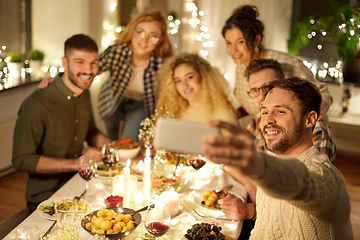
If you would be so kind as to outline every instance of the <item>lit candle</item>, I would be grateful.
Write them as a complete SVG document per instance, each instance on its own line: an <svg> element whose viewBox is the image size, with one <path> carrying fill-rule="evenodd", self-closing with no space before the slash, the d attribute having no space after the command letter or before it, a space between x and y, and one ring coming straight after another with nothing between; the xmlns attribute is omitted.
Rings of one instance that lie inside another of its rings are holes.
<svg viewBox="0 0 360 240"><path fill-rule="evenodd" d="M140 160L139 163L139 170L141 174L144 168L143 164L143 160Z"/></svg>
<svg viewBox="0 0 360 240"><path fill-rule="evenodd" d="M124 174L117 174L113 179L113 189L112 194L115 195L124 196ZM129 177L129 182L128 187L130 194L130 202L134 200L135 198L135 194L137 191L137 177L133 175L130 174Z"/></svg>
<svg viewBox="0 0 360 240"><path fill-rule="evenodd" d="M144 196L146 204L150 201L150 193L151 175L151 165L150 150L151 149L147 148L146 153L146 157L144 161L144 173L143 177L144 187Z"/></svg>
<svg viewBox="0 0 360 240"><path fill-rule="evenodd" d="M179 206L179 195L176 191L170 190L168 191L166 191L162 192L159 198L162 201L167 203L168 205L170 214L172 218L176 216L178 212Z"/></svg>
<svg viewBox="0 0 360 240"><path fill-rule="evenodd" d="M130 159L128 159L126 167L123 168L124 176L124 186L123 207L129 208L130 206L130 193L129 189L130 181Z"/></svg>

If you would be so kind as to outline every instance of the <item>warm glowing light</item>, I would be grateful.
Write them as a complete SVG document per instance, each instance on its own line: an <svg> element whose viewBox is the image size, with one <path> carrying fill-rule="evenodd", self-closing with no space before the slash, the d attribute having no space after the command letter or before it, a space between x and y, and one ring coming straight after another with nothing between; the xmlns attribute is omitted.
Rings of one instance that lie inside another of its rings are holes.
<svg viewBox="0 0 360 240"><path fill-rule="evenodd" d="M176 19L175 22L176 25L180 25L181 23L182 22L178 19Z"/></svg>
<svg viewBox="0 0 360 240"><path fill-rule="evenodd" d="M208 44L209 47L213 47L214 45L215 44L211 41L209 41Z"/></svg>
<svg viewBox="0 0 360 240"><path fill-rule="evenodd" d="M64 67L60 67L59 70L59 72L63 73L64 71Z"/></svg>
<svg viewBox="0 0 360 240"><path fill-rule="evenodd" d="M355 32L354 30L350 30L350 32L349 32L351 36L354 36Z"/></svg>
<svg viewBox="0 0 360 240"><path fill-rule="evenodd" d="M139 163L139 171L142 172L144 168L143 163L144 165L143 160L140 160Z"/></svg>
<svg viewBox="0 0 360 240"><path fill-rule="evenodd" d="M122 30L122 28L120 27L118 27L115 29L116 33L120 33Z"/></svg>
<svg viewBox="0 0 360 240"><path fill-rule="evenodd" d="M129 158L126 165L126 168L130 168L130 167L131 162Z"/></svg>
<svg viewBox="0 0 360 240"><path fill-rule="evenodd" d="M204 16L204 11L199 11L199 15L202 16Z"/></svg>
<svg viewBox="0 0 360 240"><path fill-rule="evenodd" d="M117 6L117 4L113 2L110 7L110 11L112 11L112 12L116 10Z"/></svg>
<svg viewBox="0 0 360 240"><path fill-rule="evenodd" d="M146 158L150 158L150 148L148 147L146 151Z"/></svg>
<svg viewBox="0 0 360 240"><path fill-rule="evenodd" d="M318 44L317 47L320 51L322 49L322 45L320 44Z"/></svg>
<svg viewBox="0 0 360 240"><path fill-rule="evenodd" d="M2 50L6 51L4 50L6 50L6 46L4 46L6 45L2 46Z"/></svg>
<svg viewBox="0 0 360 240"><path fill-rule="evenodd" d="M171 21L173 20L173 16L172 15L168 15L167 18L170 22Z"/></svg>
<svg viewBox="0 0 360 240"><path fill-rule="evenodd" d="M311 24L314 24L315 22L314 18L313 20L312 18L310 21Z"/></svg>
<svg viewBox="0 0 360 240"><path fill-rule="evenodd" d="M108 25L107 28L108 30L112 30L113 28L113 26L112 25Z"/></svg>
<svg viewBox="0 0 360 240"><path fill-rule="evenodd" d="M201 31L206 32L208 31L208 27L204 26L201 26L200 29Z"/></svg>
<svg viewBox="0 0 360 240"><path fill-rule="evenodd" d="M230 74L226 73L224 74L224 78L228 80L229 78L230 80Z"/></svg>
<svg viewBox="0 0 360 240"><path fill-rule="evenodd" d="M187 7L190 11L195 12L198 10L198 9L195 3L187 3Z"/></svg>
<svg viewBox="0 0 360 240"><path fill-rule="evenodd" d="M55 66L51 66L50 69L50 77L54 78L55 77L57 72L57 68Z"/></svg>
<svg viewBox="0 0 360 240"><path fill-rule="evenodd" d="M175 25L175 23L174 22L170 22L169 25L169 27L173 28Z"/></svg>

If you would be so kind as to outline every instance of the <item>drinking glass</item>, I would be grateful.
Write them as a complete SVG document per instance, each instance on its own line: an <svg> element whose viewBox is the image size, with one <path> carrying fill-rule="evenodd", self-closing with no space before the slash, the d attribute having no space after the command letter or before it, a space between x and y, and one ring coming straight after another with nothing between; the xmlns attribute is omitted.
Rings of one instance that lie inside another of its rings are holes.
<svg viewBox="0 0 360 240"><path fill-rule="evenodd" d="M111 143L106 143L108 144L104 144L101 149L102 157L102 161L108 168L109 173L109 177L113 176L112 175L112 168L119 160L119 158L118 157L114 155L113 150L114 150Z"/></svg>
<svg viewBox="0 0 360 240"><path fill-rule="evenodd" d="M89 181L94 177L95 173L96 164L95 160L86 158L83 156L82 155L79 159L79 174L86 182L86 191L85 195L88 196L89 196Z"/></svg>
<svg viewBox="0 0 360 240"><path fill-rule="evenodd" d="M16 230L16 240L41 240L40 231L38 227L36 226L29 225L25 225L20 227Z"/></svg>
<svg viewBox="0 0 360 240"><path fill-rule="evenodd" d="M193 155L188 158L188 164L192 166L195 171L191 172L188 173L191 180L192 184L189 189L197 190L202 189L204 185L208 184L210 182L209 173L209 168L205 167L206 168L203 168L206 163L206 159L200 155Z"/></svg>
<svg viewBox="0 0 360 240"><path fill-rule="evenodd" d="M196 170L198 170L203 167L206 163L206 159L200 155L196 156L190 156L188 159L188 163Z"/></svg>
<svg viewBox="0 0 360 240"><path fill-rule="evenodd" d="M144 224L147 231L157 239L165 234L170 228L171 219L170 214L169 207L167 203L160 201L152 201L154 202L150 202L149 206L145 215L145 219Z"/></svg>

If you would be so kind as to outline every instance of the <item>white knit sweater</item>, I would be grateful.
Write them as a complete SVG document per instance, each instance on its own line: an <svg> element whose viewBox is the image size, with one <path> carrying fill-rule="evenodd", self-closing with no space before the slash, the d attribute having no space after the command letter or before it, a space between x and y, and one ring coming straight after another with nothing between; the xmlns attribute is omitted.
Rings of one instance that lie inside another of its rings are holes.
<svg viewBox="0 0 360 240"><path fill-rule="evenodd" d="M343 176L330 162L326 156L319 153L315 147L311 147L299 156L298 159L287 157L277 157L266 155L267 169L267 174L261 179L252 181L258 186L257 197L257 219L253 230L250 239L285 239L283 240L296 239L312 240L319 239L328 240L337 239L342 240L353 239L353 235L350 220L350 203Z"/></svg>

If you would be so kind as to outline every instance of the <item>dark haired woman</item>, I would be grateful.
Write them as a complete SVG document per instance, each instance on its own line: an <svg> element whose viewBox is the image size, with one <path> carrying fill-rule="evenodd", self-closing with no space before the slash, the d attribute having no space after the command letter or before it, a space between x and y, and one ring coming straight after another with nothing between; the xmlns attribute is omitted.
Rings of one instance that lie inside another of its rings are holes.
<svg viewBox="0 0 360 240"><path fill-rule="evenodd" d="M257 8L254 6L246 5L236 9L231 17L226 22L222 30L222 34L226 41L226 46L227 52L237 66L236 71L235 95L243 108L248 114L253 115L259 112L258 108L252 99L246 94L249 89L246 77L244 75L246 68L252 60L262 58L273 59L281 63L284 74L286 78L293 77L298 77L309 80L317 85L322 95L323 99L321 110L320 119L324 116L332 102L332 98L325 83L320 82L315 79L313 73L303 64L302 60L289 54L264 48L262 41L264 38L264 25L258 18L259 14Z"/></svg>

